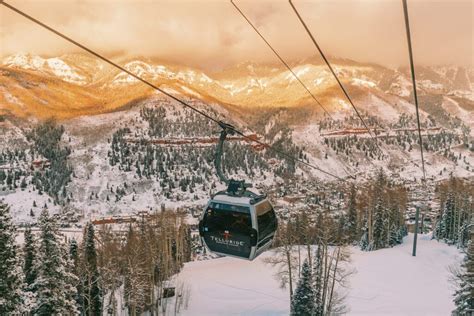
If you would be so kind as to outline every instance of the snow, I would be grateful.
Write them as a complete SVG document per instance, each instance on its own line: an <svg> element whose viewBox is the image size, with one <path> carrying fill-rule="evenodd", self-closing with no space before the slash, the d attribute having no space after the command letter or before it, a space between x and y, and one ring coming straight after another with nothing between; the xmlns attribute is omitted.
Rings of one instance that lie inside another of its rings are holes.
<svg viewBox="0 0 474 316"><path fill-rule="evenodd" d="M251 198L245 197L235 197L224 195L217 195L212 199L214 200L223 202L227 203L238 204L250 204L250 202Z"/></svg>
<svg viewBox="0 0 474 316"><path fill-rule="evenodd" d="M398 111L390 104L384 100L372 94L369 94L367 102L363 103L368 105L367 106L366 110L373 115L388 121L395 121L398 119L399 115Z"/></svg>
<svg viewBox="0 0 474 316"><path fill-rule="evenodd" d="M458 97L467 99L471 101L474 101L474 94L472 90L471 91L461 90L453 90L448 93L448 95L453 95Z"/></svg>
<svg viewBox="0 0 474 316"><path fill-rule="evenodd" d="M24 107L24 105L18 98L13 95L7 90L2 86L0 86L0 90L3 91L3 94L6 101L12 104L19 105L20 107Z"/></svg>
<svg viewBox="0 0 474 316"><path fill-rule="evenodd" d="M43 71L48 72L48 70L53 74L63 80L75 84L82 85L87 83L86 78L82 76L75 71L66 63L61 59L56 57L54 58L45 59L39 56L29 54L20 53L9 56L3 60L2 64L10 67L14 67L23 69L28 70L32 70Z"/></svg>
<svg viewBox="0 0 474 316"><path fill-rule="evenodd" d="M352 257L353 262L357 272L352 279L350 291L346 301L351 309L350 315L449 315L454 308L452 297L454 291L449 284L449 267L458 263L462 258L460 252L454 247L430 239L430 235L419 235L416 258L411 255L413 235L411 233L401 246L368 253L355 250Z"/></svg>
<svg viewBox="0 0 474 316"><path fill-rule="evenodd" d="M307 65L303 65L305 66L300 66L293 69L294 74L300 79L301 79L301 77L310 71L311 66ZM289 71L287 71L287 76L286 74L285 79L290 81L291 82L295 81L296 79L294 75Z"/></svg>
<svg viewBox="0 0 474 316"><path fill-rule="evenodd" d="M442 90L444 88L443 84L438 83L434 83L430 80L422 80L418 81L417 79L417 83L422 87L426 89L438 90Z"/></svg>
<svg viewBox="0 0 474 316"><path fill-rule="evenodd" d="M323 78L318 78L313 81L313 82L315 86L318 86L326 80Z"/></svg>
<svg viewBox="0 0 474 316"><path fill-rule="evenodd" d="M459 106L459 103L452 99L447 97L446 96L443 100L442 106L444 110L445 110L452 115L456 116L459 118L469 126L474 126L474 111L468 111ZM474 131L472 128L471 131L471 136L474 136Z"/></svg>
<svg viewBox="0 0 474 316"><path fill-rule="evenodd" d="M201 98L203 97L200 94L193 90L183 85L181 85L182 90L189 94L196 97Z"/></svg>
<svg viewBox="0 0 474 316"><path fill-rule="evenodd" d="M44 65L46 60L38 56L23 53L19 53L9 56L2 61L3 65L5 65L9 67L16 67L24 69L41 69Z"/></svg>
<svg viewBox="0 0 474 316"><path fill-rule="evenodd" d="M352 84L359 86L363 86L371 88L376 87L376 83L373 82L369 80L361 79L357 78L353 78L352 80Z"/></svg>
<svg viewBox="0 0 474 316"><path fill-rule="evenodd" d="M210 260L187 263L179 277L180 281L190 287L191 291L189 308L183 312L183 315L271 315L289 315L289 295L287 291L279 288L279 283L273 276L273 270L261 260L266 257L272 254L267 252L254 261L248 261L227 257Z"/></svg>
<svg viewBox="0 0 474 316"><path fill-rule="evenodd" d="M455 247L433 240L427 235L419 235L417 257L411 257L412 234L405 239L403 244L397 247L370 252L364 252L352 247L352 262L349 268L354 268L356 272L350 279L350 285L346 298L346 303L350 310L348 315L449 315L454 306L452 300L453 289L449 285L449 267L460 262L461 254ZM272 256L274 252L268 251L253 261L248 261L226 257L204 261L186 263L178 279L191 289L189 307L182 315L289 315L289 296L288 289L281 289L274 275L277 269L265 263L264 259Z"/></svg>
<svg viewBox="0 0 474 316"><path fill-rule="evenodd" d="M68 65L65 62L58 58L51 58L46 60L49 67L54 74L59 77L63 80L69 82L77 84L84 84L86 83L85 78L77 73Z"/></svg>
<svg viewBox="0 0 474 316"><path fill-rule="evenodd" d="M412 87L412 83L407 79L401 75L399 75L395 81L391 85L389 91L390 92L401 97L406 97L410 96Z"/></svg>
<svg viewBox="0 0 474 316"><path fill-rule="evenodd" d="M295 143L308 149L307 153L309 159L309 163L320 167L321 169L341 177L347 176L346 169L351 175L353 171L352 171L346 166L343 159L339 159L331 149L325 147L323 143L323 139L319 130L319 124L309 124L311 125L302 126L295 129L292 134ZM315 169L310 169L311 173L321 179L334 180L334 178ZM328 153L328 159L324 159L325 153ZM362 167L360 165L359 171Z"/></svg>
<svg viewBox="0 0 474 316"><path fill-rule="evenodd" d="M44 193L40 195L36 192L29 189L25 190L18 189L15 191L8 191L0 192L0 200L3 199L5 203L11 206L11 214L15 224L26 223L32 223L37 221L43 207L46 203L51 214L57 213L61 210L59 206L55 206L48 195ZM35 215L34 217L30 216L30 210L32 210ZM35 201L36 203L36 207L32 206Z"/></svg>
<svg viewBox="0 0 474 316"><path fill-rule="evenodd" d="M151 65L142 61L138 60L134 60L124 65L125 69L142 78L152 78L150 79L164 78L169 79L178 78L174 72L170 70L165 66L161 65ZM139 80L131 76L124 72L119 72L112 81L112 85L130 84L137 83Z"/></svg>
<svg viewBox="0 0 474 316"><path fill-rule="evenodd" d="M164 91L170 94L175 95L181 95L181 93L170 87L166 86L163 87L159 87Z"/></svg>
<svg viewBox="0 0 474 316"><path fill-rule="evenodd" d="M202 82L211 83L214 81L205 74L201 74L201 75L200 81Z"/></svg>

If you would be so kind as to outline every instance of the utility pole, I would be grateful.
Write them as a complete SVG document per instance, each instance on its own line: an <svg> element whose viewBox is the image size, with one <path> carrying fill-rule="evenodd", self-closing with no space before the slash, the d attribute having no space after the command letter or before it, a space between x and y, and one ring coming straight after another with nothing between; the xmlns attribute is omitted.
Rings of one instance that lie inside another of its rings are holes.
<svg viewBox="0 0 474 316"><path fill-rule="evenodd" d="M413 247L412 256L416 256L417 239L418 229L419 213L419 209L420 209L419 205L416 206L415 223L415 227L414 236Z"/></svg>
<svg viewBox="0 0 474 316"><path fill-rule="evenodd" d="M424 211L421 215L421 228L420 233L423 234L424 234Z"/></svg>

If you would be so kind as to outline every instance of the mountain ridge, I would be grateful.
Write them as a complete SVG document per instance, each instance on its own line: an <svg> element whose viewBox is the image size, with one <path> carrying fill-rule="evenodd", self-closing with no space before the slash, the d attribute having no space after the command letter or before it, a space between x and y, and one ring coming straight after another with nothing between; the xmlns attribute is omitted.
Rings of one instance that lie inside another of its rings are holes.
<svg viewBox="0 0 474 316"><path fill-rule="evenodd" d="M67 54L60 57L43 58L37 55L25 54L16 54L3 59L0 69L0 100L3 110L21 117L26 117L67 119L81 115L92 115L117 110L134 100L150 96L153 92L132 77L95 58L82 54ZM155 62L150 59L121 58L124 68L175 94L211 102L246 108L264 107L262 108L304 106L314 103L310 96L288 71L276 65L253 63L241 63L218 72L205 72L195 68ZM351 94L385 93L410 101L411 85L408 75L404 69L394 70L382 66L356 62L346 59L335 59L334 68ZM421 95L426 94L453 95L462 99L469 105L474 99L472 85L474 70L460 67L445 66L433 68L419 67L418 80ZM326 104L331 113L345 108L341 104L341 94L332 76L325 66L312 57L295 66L293 70L321 102ZM51 90L70 97L59 99L43 91L47 89ZM36 103L49 104L42 111ZM24 98L33 92L38 98ZM27 84L21 79L26 78Z"/></svg>

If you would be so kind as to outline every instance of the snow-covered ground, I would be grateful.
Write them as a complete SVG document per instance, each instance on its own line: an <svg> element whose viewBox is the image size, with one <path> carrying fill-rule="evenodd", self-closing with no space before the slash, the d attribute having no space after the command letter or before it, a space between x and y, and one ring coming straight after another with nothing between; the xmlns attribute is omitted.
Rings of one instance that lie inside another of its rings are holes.
<svg viewBox="0 0 474 316"><path fill-rule="evenodd" d="M416 258L411 255L413 235L409 235L403 244L397 247L370 252L362 252L356 248L352 249L351 266L356 272L351 278L346 300L350 315L449 315L454 307L452 300L453 289L449 281L450 276L448 267L459 263L462 256L456 248L431 239L426 235L420 235L418 241L418 250ZM289 315L289 300L288 289L281 289L273 275L276 270L262 260L274 254L267 252L252 262L230 258L222 258L205 261L187 263L179 277L191 290L189 305L183 315Z"/></svg>
<svg viewBox="0 0 474 316"><path fill-rule="evenodd" d="M452 297L454 290L449 282L450 274L448 268L459 263L463 256L456 248L430 239L429 235L419 235L416 257L411 256L413 237L411 233L405 240L403 245L396 247L368 253L354 250L352 257L354 267L357 271L351 282L351 289L347 298L347 303L351 310L350 315L449 315L454 308Z"/></svg>

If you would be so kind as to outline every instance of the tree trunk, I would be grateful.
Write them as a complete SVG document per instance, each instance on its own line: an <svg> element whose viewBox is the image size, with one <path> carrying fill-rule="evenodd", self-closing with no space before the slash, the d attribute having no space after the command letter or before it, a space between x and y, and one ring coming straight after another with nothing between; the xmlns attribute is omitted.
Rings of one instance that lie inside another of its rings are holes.
<svg viewBox="0 0 474 316"><path fill-rule="evenodd" d="M311 246L309 242L308 241L307 239L307 251L309 268L312 269L312 265L311 250Z"/></svg>
<svg viewBox="0 0 474 316"><path fill-rule="evenodd" d="M291 246L286 246L290 248L288 249L287 247L286 253L288 269L289 277L289 285L290 297L290 301L291 301L293 293L292 275L291 258Z"/></svg>
<svg viewBox="0 0 474 316"><path fill-rule="evenodd" d="M300 279L301 275L301 253L300 246L299 244L297 245L298 249L298 276Z"/></svg>
<svg viewBox="0 0 474 316"><path fill-rule="evenodd" d="M340 255L340 249L338 246L335 262L332 279L332 282L329 296L328 300L328 304L327 313L329 315L331 314L332 306L332 302L334 291L335 284L336 280L336 275L339 261Z"/></svg>

